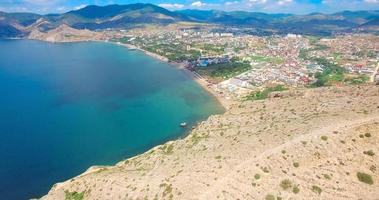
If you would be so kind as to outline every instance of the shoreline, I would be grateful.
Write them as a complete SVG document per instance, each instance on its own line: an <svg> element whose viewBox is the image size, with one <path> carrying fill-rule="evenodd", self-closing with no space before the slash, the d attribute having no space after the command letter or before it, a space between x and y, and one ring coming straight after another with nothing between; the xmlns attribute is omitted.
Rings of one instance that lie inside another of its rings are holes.
<svg viewBox="0 0 379 200"><path fill-rule="evenodd" d="M119 42L114 42L106 40L94 40L72 41L55 41L55 42L44 40L39 40L42 41L52 43L61 43L84 42L101 42L108 43L120 46L127 48L131 50L136 50L140 51L146 55L175 67L176 68L181 71L187 76L194 81L207 92L226 110L227 110L234 104L232 100L229 100L213 89L212 88L213 84L208 82L205 78L201 76L197 73L189 70L184 66L180 63L170 62L169 59L163 56L157 54L140 48L136 46ZM35 40L37 39L23 38L14 38L12 39L18 39Z"/></svg>
<svg viewBox="0 0 379 200"><path fill-rule="evenodd" d="M186 128L183 132L183 134L175 138L169 140L163 143L153 146L147 150L130 157L121 159L114 164L110 165L92 165L83 172L61 182L58 182L51 186L51 187L47 193L40 197L37 197L37 199L44 199L50 195L52 191L68 182L70 182L78 178L107 169L116 168L124 164L125 162L134 160L146 155L152 152L157 151L164 146L168 144L175 144L186 140L193 134L193 130L201 126L201 124L216 116L222 115L229 110L232 104L233 104L231 100L227 100L222 96L218 92L211 88L212 84L195 72L189 70L181 63L169 62L168 58L159 55L142 49L132 45L102 40L89 40L95 42L103 42L112 44L122 46L131 50L136 50L140 51L146 55L172 66L184 73L188 77L199 85L206 92L213 97L215 101L217 101L223 109L222 113L218 114L211 114L206 118L198 121L191 127ZM55 42L58 43L72 43L70 42ZM73 41L76 42L89 42L87 41ZM49 40L44 42L50 42Z"/></svg>
<svg viewBox="0 0 379 200"><path fill-rule="evenodd" d="M319 88L295 92L293 96L255 103L245 102L244 107L232 107L227 114L211 117L191 131L189 135L152 148L146 152L119 162L111 166L93 166L83 173L73 178L54 185L42 200L65 199L68 192L82 194L89 199L115 199L126 196L131 199L156 198L166 199L170 194L175 199L216 199L216 195L222 195L226 190L225 199L259 199L268 194L284 194L278 178L291 180L292 183L301 185L301 193L286 192L286 197L310 199L321 197L310 189L315 185L321 185L329 191L322 194L327 200L342 196L339 190L329 188L321 184L329 183L327 178L321 179L309 174L328 174L335 180L343 183L344 191L353 191L345 194L349 197L361 197L362 191L368 191L367 197L377 194L374 185L369 188L364 183L360 184L352 173L347 180L345 172L367 171L377 181L378 175L368 169L377 162L370 157L357 157L361 152L361 147L366 144L365 149L374 149L375 145L370 138L353 141L359 134L378 132L379 111L375 109L378 99L376 93L379 88L373 85L363 88L355 86L337 88ZM287 119L293 117L295 112L297 116L309 116L316 108L319 113L327 113L323 115L314 115L310 118L300 118L301 121ZM255 188L253 193L241 193L241 188L251 191L253 181L262 185ZM269 119L275 117L279 128L265 129L273 125ZM254 174L263 175L264 181L255 180ZM341 93L348 95L352 101L348 103L345 98L341 98ZM363 110L370 110L366 115L356 111L363 106ZM348 163L341 172L340 162ZM324 102L336 102L325 108ZM230 121L229 127L225 128L225 121ZM239 180L235 189L229 185L236 185L235 180ZM293 167L294 163L299 163L300 167ZM326 142L322 137L327 137L330 142ZM358 88L361 92L357 97L356 93ZM346 152L347 147L355 150ZM287 174L288 170L297 175ZM366 165L361 164L363 158ZM262 105L268 107L262 110ZM354 185L353 189L347 183ZM284 150L286 159L283 159ZM343 157L338 156L347 154Z"/></svg>
<svg viewBox="0 0 379 200"><path fill-rule="evenodd" d="M114 164L101 166L97 165L92 165L87 169L83 172L76 175L68 179L61 182L56 183L50 187L49 192L38 198L42 198L47 195L55 186L70 180L90 174L99 170L100 169L117 166L121 163L125 162L125 160L131 160L139 157L153 150L157 150L164 145L168 143L171 143L182 140L190 136L195 126L197 128L202 123L206 121L211 117L217 115L221 115L231 108L229 106L232 104L230 103L214 90L212 89L210 84L202 77L195 72L188 70L182 63L178 63L170 62L167 58L147 51L134 46L130 45L102 40L75 41L70 41L54 42L43 40L36 40L51 43L65 43L88 42L102 42L119 45L127 48L133 50L138 50L144 53L144 54L153 58L171 65L172 66L181 71L192 80L196 81L196 83L215 99L219 103L223 110L220 114L210 114L207 118L197 120L193 126L185 129L182 134L178 136L160 144L153 146L147 150L139 153L133 156L128 158L124 158L118 161ZM34 40L36 39L20 38L16 38L13 40Z"/></svg>
<svg viewBox="0 0 379 200"><path fill-rule="evenodd" d="M110 43L125 47L132 50L137 50L142 52L146 55L158 60L164 62L173 66L184 73L188 77L193 80L201 87L212 96L213 96L218 103L226 110L228 110L231 106L233 104L231 100L229 100L224 97L219 93L213 89L212 88L213 84L209 83L206 79L197 73L189 70L181 63L171 62L170 63L169 59L163 56L145 50L133 45L116 42L104 41L102 42Z"/></svg>

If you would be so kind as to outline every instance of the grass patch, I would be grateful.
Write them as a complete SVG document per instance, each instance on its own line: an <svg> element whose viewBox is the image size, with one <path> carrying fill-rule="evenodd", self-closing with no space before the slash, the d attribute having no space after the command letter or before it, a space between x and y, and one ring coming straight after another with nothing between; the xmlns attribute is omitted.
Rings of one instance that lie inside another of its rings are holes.
<svg viewBox="0 0 379 200"><path fill-rule="evenodd" d="M238 62L225 63L221 64L216 64L210 65L206 67L197 67L196 70L200 75L206 76L211 78L217 81L220 81L228 79L243 73L247 71L252 68L251 67L249 63L243 62L238 61Z"/></svg>
<svg viewBox="0 0 379 200"><path fill-rule="evenodd" d="M251 60L253 60L257 62L267 62L276 64L280 64L283 63L283 59L281 58L274 57L264 56L250 56Z"/></svg>
<svg viewBox="0 0 379 200"><path fill-rule="evenodd" d="M202 140L208 137L207 135L203 135L203 136L196 133L194 135L193 133L190 139L190 142L191 140L193 146L197 144Z"/></svg>
<svg viewBox="0 0 379 200"><path fill-rule="evenodd" d="M254 92L245 97L245 100L261 100L266 99L269 95L269 94L273 92L284 91L288 89L283 86L284 85L278 85L274 87L270 87L263 89L265 90Z"/></svg>
<svg viewBox="0 0 379 200"><path fill-rule="evenodd" d="M69 192L67 189L65 192L65 200L83 200L84 198L84 192L79 193L75 191L73 192Z"/></svg>
<svg viewBox="0 0 379 200"><path fill-rule="evenodd" d="M372 185L374 182L371 176L371 175L361 172L358 172L357 175L358 180L362 182L367 184Z"/></svg>
<svg viewBox="0 0 379 200"><path fill-rule="evenodd" d="M320 87L333 85L336 83L343 82L345 79L345 74L346 70L338 65L334 64L330 62L324 58L313 58L311 60L317 63L322 66L323 66L323 71L321 72L317 72L314 76L317 80L316 82L311 85L311 86L316 87Z"/></svg>
<svg viewBox="0 0 379 200"><path fill-rule="evenodd" d="M163 197L164 197L168 195L171 195L173 188L172 189L172 184L163 183L159 185L161 186L159 187L164 188L163 195L162 193Z"/></svg>
<svg viewBox="0 0 379 200"><path fill-rule="evenodd" d="M164 154L168 155L173 153L174 145L172 144L166 144L158 148L161 150L162 150L163 154Z"/></svg>
<svg viewBox="0 0 379 200"><path fill-rule="evenodd" d="M351 84L355 85L360 84L366 83L368 82L370 78L366 75L350 75L345 78L345 82Z"/></svg>

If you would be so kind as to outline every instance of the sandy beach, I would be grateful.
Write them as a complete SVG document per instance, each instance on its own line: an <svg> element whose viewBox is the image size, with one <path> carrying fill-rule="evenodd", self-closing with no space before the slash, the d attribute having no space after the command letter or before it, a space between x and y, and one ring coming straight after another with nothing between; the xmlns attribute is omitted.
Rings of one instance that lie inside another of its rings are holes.
<svg viewBox="0 0 379 200"><path fill-rule="evenodd" d="M213 96L214 96L217 101L226 109L230 108L231 105L233 105L233 101L227 99L221 94L214 89L215 85L207 81L208 80L197 73L193 71L188 70L184 65L183 63L170 62L168 58L145 50L133 45L121 43L119 42L112 42L112 43L131 49L139 50L147 55L159 60L167 63L177 68L187 75L189 77L195 81L204 89Z"/></svg>

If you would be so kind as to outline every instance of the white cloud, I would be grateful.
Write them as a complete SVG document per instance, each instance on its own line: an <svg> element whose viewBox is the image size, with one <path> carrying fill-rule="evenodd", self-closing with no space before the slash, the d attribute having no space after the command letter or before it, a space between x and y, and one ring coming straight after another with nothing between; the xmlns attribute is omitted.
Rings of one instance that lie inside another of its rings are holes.
<svg viewBox="0 0 379 200"><path fill-rule="evenodd" d="M191 6L196 7L203 7L207 4L200 2L202 1L195 1L197 2L193 2L191 5Z"/></svg>
<svg viewBox="0 0 379 200"><path fill-rule="evenodd" d="M38 5L52 5L57 3L57 0L24 0L25 3L33 4Z"/></svg>
<svg viewBox="0 0 379 200"><path fill-rule="evenodd" d="M67 8L63 6L61 6L56 9L56 10L60 12L65 11Z"/></svg>
<svg viewBox="0 0 379 200"><path fill-rule="evenodd" d="M247 6L250 7L259 7L264 5L269 2L267 1L269 0L247 0L246 3Z"/></svg>
<svg viewBox="0 0 379 200"><path fill-rule="evenodd" d="M247 1L253 4L263 4L267 3L267 0L249 0Z"/></svg>
<svg viewBox="0 0 379 200"><path fill-rule="evenodd" d="M174 4L162 3L164 4L159 4L160 7L163 7L169 9L180 9L184 7L184 5L182 4Z"/></svg>
<svg viewBox="0 0 379 200"><path fill-rule="evenodd" d="M293 0L279 0L278 3L280 5L285 5L293 3Z"/></svg>
<svg viewBox="0 0 379 200"><path fill-rule="evenodd" d="M379 0L364 0L364 2L369 3L379 3Z"/></svg>
<svg viewBox="0 0 379 200"><path fill-rule="evenodd" d="M240 3L238 1L234 1L230 2L232 1L227 1L226 3L225 1L225 6L229 6L234 5Z"/></svg>
<svg viewBox="0 0 379 200"><path fill-rule="evenodd" d="M82 4L77 6L76 7L75 5L74 10L78 10L83 8L87 6L86 4Z"/></svg>

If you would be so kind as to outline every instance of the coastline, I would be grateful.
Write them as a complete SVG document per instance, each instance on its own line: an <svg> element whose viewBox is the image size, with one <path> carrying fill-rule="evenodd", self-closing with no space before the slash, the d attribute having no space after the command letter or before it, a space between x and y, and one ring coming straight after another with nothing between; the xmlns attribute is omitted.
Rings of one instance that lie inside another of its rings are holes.
<svg viewBox="0 0 379 200"><path fill-rule="evenodd" d="M333 187L335 181L340 182L343 189L343 199L355 199L363 197L367 199L378 194L376 182L372 186L359 182L355 176L358 171L365 171L376 181L379 175L369 170L377 161L376 157L360 156L363 146L367 149L374 149L378 137L374 134L369 138L356 140L357 136L369 132L373 133L379 131L379 111L375 109L378 102L378 86L362 86L351 86L292 91L294 93L286 97L256 102L245 102L241 106L234 106L222 115L212 116L200 124L186 136L155 147L146 152L122 161L113 166L93 166L83 173L64 182L55 184L47 194L40 199L45 200L66 199L68 194L81 194L87 199L117 199L121 197L133 199L263 199L268 194L283 195L287 199L330 199L341 198L341 189ZM285 192L279 184L287 179L301 188L301 193ZM321 195L311 190L315 185L326 190ZM341 98L341 94L349 95L351 102L347 102L345 98ZM272 117L279 128L265 128L272 127ZM370 111L366 114L356 111L362 109ZM334 180L327 178L317 178L326 174ZM334 102L326 108L325 102ZM314 115L315 107L320 115ZM359 95L355 94L358 89L362 91ZM251 183L259 183L259 188ZM295 114L300 117L292 120ZM249 193L240 191L254 191ZM293 164L298 163L298 168Z"/></svg>
<svg viewBox="0 0 379 200"><path fill-rule="evenodd" d="M216 86L214 84L210 83L203 77L197 73L189 70L182 64L180 63L170 62L168 58L165 57L149 51L143 49L136 46L119 42L114 42L107 40L100 40L96 39L76 41L52 41L39 39L27 38L14 38L17 39L38 40L53 43L60 43L83 42L90 42L88 41L97 42L103 42L121 46L133 50L137 50L142 52L146 55L158 60L162 62L164 62L173 66L180 70L186 75L193 80L212 96L213 96L218 103L226 110L228 110L235 102L231 100L227 99L220 93L214 89L212 88Z"/></svg>
<svg viewBox="0 0 379 200"><path fill-rule="evenodd" d="M212 87L216 86L214 84L210 83L203 77L197 73L189 70L181 63L170 62L169 59L163 56L145 50L133 45L116 42L102 41L105 42L110 43L125 47L129 49L136 50L143 52L144 54L156 59L161 60L159 61L165 62L175 67L181 71L186 75L193 80L212 96L213 96L218 103L226 110L230 108L233 103L231 100L229 100L222 96L222 95L212 88Z"/></svg>
<svg viewBox="0 0 379 200"><path fill-rule="evenodd" d="M316 185L322 185L326 192L322 194L324 198L339 198L340 192L323 185L327 180L307 176L314 173L314 169L320 169L319 174L329 174L337 181L354 185L355 189L345 184L342 185L348 197L360 197L365 190L366 198L376 194L375 188L369 190L365 184L356 184L355 179L343 179L339 177L346 177L345 171L354 172L357 168L367 171L375 160L365 157L367 164L362 167L362 160L355 159L361 146L367 145L367 149L375 148L374 143L368 143L363 139L356 142L352 138L369 131L376 132L379 119L375 108L378 98L371 94L377 94L377 88L369 86L365 89L357 88L363 92L357 97L355 88L350 87L332 88L320 88L304 91L298 90L291 95L266 101L254 102L244 102L239 106L229 107L228 100L220 94L200 75L185 68L183 64L170 62L163 57L131 45L117 44L127 48L139 50L154 58L172 65L182 71L218 100L227 112L220 115L212 115L199 123L182 137L174 139L110 166L92 166L82 173L63 182L54 184L46 195L40 198L44 200L55 199L66 199L68 194L78 194L90 199L115 199L124 196L133 199L164 197L171 195L172 199L214 199L215 194L219 194L226 199L257 199L267 194L281 194L278 177L288 177L287 170L297 176L290 176L290 180L301 187L300 197L297 193L283 193L290 198L303 197L307 199L315 198L315 193L309 189ZM247 191L252 188L252 182L262 184L255 188L256 193L244 193L229 186L232 184ZM341 174L340 163L330 164L330 160L348 163ZM347 147L358 151L348 151L348 157L329 157L344 154ZM341 93L354 97L350 103L343 98L339 98ZM264 178L264 183L251 175L256 174ZM325 102L333 102L329 107L325 107ZM267 119L275 120L275 127ZM326 142L323 138L327 136L328 140L333 142ZM294 167L294 163L300 164L301 167ZM337 123L331 127L327 125L332 123ZM96 40L99 42L118 43ZM301 118L294 118L295 114ZM285 151L286 158L282 157ZM374 179L378 177L373 173ZM225 124L226 120L231 124ZM236 184L235 180L241 180Z"/></svg>
<svg viewBox="0 0 379 200"><path fill-rule="evenodd" d="M197 80L197 79L195 75L190 71L184 68L184 66L178 64L168 62L168 59L167 61L163 60L159 57L146 51L144 51L140 50L143 52L147 55L165 62L174 66L188 75L194 80L198 82L202 80ZM171 139L167 142L173 142L173 141L182 140L182 139L187 137L191 134L193 127L188 126L188 130L187 130L181 135L176 138ZM134 159L134 158L144 154L152 149L157 149L166 143L165 141L165 143L159 144L154 146L150 149L144 152L139 153L129 159ZM92 165L88 170L88 172L87 171L82 174L75 175L75 176L76 177L84 175L91 172L91 170L95 169L95 171L100 168L103 168L96 166ZM208 119L210 117L214 114L208 115L206 118L198 120L195 124L196 128L201 123L202 123ZM203 80L204 85L199 84L202 87L213 96L216 98L213 100L218 100L215 95L208 90L204 81ZM90 41L99 42L103 42L105 41L99 40L92 40ZM116 163L120 163L124 161L123 160L121 160ZM69 181L70 179L71 181L74 177L70 177ZM70 42L61 42L63 43L72 43ZM225 107L220 103L224 108L223 113L225 109ZM52 43L51 41L47 41L47 42ZM213 102L214 105L217 102ZM24 39L27 40L31 40L29 39ZM23 40L22 38L19 40ZM59 43L61 43L60 42L56 42ZM78 41L73 41L76 42ZM196 88L199 89L201 88Z"/></svg>

